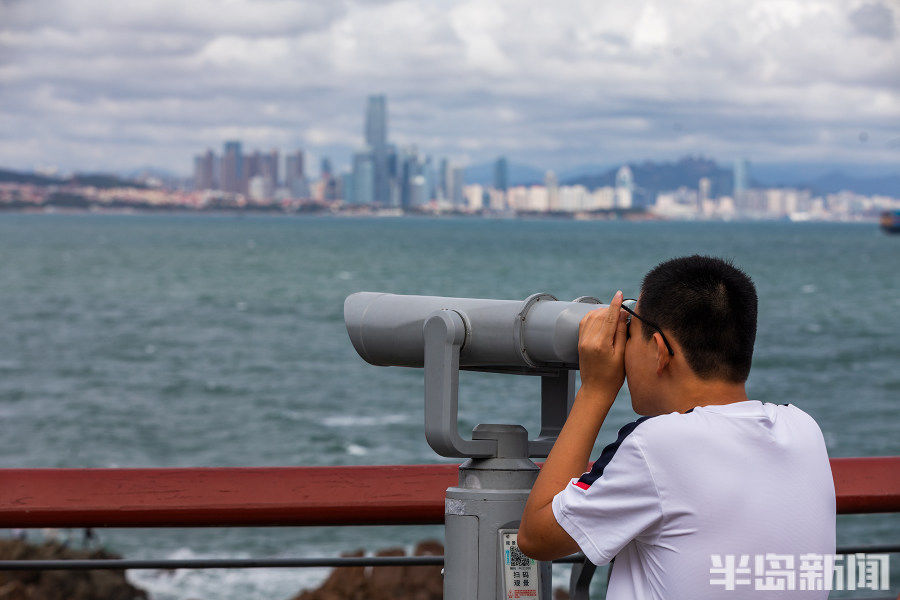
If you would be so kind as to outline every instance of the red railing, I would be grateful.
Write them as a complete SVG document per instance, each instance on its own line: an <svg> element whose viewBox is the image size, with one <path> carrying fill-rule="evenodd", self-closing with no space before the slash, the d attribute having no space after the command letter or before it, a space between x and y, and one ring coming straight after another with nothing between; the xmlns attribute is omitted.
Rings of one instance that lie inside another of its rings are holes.
<svg viewBox="0 0 900 600"><path fill-rule="evenodd" d="M0 469L0 527L159 527L441 524L444 516L444 491L457 482L457 466L452 464L387 466L223 468L83 469ZM893 457L839 458L831 460L839 513L900 512L900 456Z"/></svg>

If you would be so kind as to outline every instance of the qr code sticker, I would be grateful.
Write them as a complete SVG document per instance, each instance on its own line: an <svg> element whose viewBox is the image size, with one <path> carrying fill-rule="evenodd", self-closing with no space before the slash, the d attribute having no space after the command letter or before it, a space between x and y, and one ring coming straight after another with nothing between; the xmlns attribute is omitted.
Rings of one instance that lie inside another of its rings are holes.
<svg viewBox="0 0 900 600"><path fill-rule="evenodd" d="M515 568L520 567L529 567L532 560L521 552L517 545L513 545L510 549L510 566Z"/></svg>

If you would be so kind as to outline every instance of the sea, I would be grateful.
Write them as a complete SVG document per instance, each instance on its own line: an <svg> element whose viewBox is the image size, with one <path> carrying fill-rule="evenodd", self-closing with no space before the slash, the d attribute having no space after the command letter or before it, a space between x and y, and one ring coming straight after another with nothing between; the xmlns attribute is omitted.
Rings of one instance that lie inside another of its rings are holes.
<svg viewBox="0 0 900 600"><path fill-rule="evenodd" d="M617 289L636 296L644 272L667 258L696 253L731 258L752 276L759 291L759 328L748 396L767 402L796 404L819 421L831 457L900 455L900 236L885 236L874 224L645 222L403 217L389 218L212 215L1 214L0 219L0 467L162 467L407 464L444 462L426 444L423 432L423 381L421 369L369 366L353 350L341 315L345 296L360 291L514 299L545 291L563 300L588 295L608 300ZM165 529L98 529L99 543L129 558L266 557L335 556L354 549L411 548L419 539L443 539L442 527L365 527ZM130 571L127 577L157 600L285 600L325 579L328 569ZM461 378L461 432L479 423L520 423L536 433L539 420L539 391L535 378L465 372ZM841 516L838 520L838 545L900 543L900 514ZM621 392L598 438L594 456L624 424L635 419L626 388ZM80 545L82 531L28 531L30 537L58 536ZM900 592L900 555L892 555L892 594ZM567 568L554 567L554 586L567 586ZM601 598L605 568L598 571L592 593Z"/></svg>

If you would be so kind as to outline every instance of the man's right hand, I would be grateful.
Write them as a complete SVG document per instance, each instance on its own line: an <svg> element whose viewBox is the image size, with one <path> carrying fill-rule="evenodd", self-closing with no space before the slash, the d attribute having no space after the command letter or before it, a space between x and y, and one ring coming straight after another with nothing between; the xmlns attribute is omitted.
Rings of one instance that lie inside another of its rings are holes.
<svg viewBox="0 0 900 600"><path fill-rule="evenodd" d="M578 348L582 387L586 392L611 394L613 399L625 381L624 353L626 338L626 314L621 308L623 297L622 291L617 291L608 307L594 310L586 314L580 322Z"/></svg>

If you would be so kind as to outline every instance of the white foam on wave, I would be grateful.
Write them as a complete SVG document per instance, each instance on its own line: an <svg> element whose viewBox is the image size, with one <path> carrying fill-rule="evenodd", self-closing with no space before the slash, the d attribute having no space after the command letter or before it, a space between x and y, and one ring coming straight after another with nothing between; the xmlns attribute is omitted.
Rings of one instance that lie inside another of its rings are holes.
<svg viewBox="0 0 900 600"><path fill-rule="evenodd" d="M409 415L403 414L387 414L389 415L371 416L335 415L326 417L322 420L322 424L332 427L371 426L397 424L409 421Z"/></svg>
<svg viewBox="0 0 900 600"><path fill-rule="evenodd" d="M267 600L292 598L302 590L316 587L326 578L330 570L326 568L271 568L267 569L193 569L161 570L127 570L127 578L133 585L147 591L153 600L189 600L194 599L213 600ZM199 555L188 548L181 548L166 556L171 559L212 558L226 558L226 556ZM228 558L247 558L247 554L230 554Z"/></svg>
<svg viewBox="0 0 900 600"><path fill-rule="evenodd" d="M347 447L347 453L354 456L363 456L369 453L368 449L360 445L350 443Z"/></svg>

